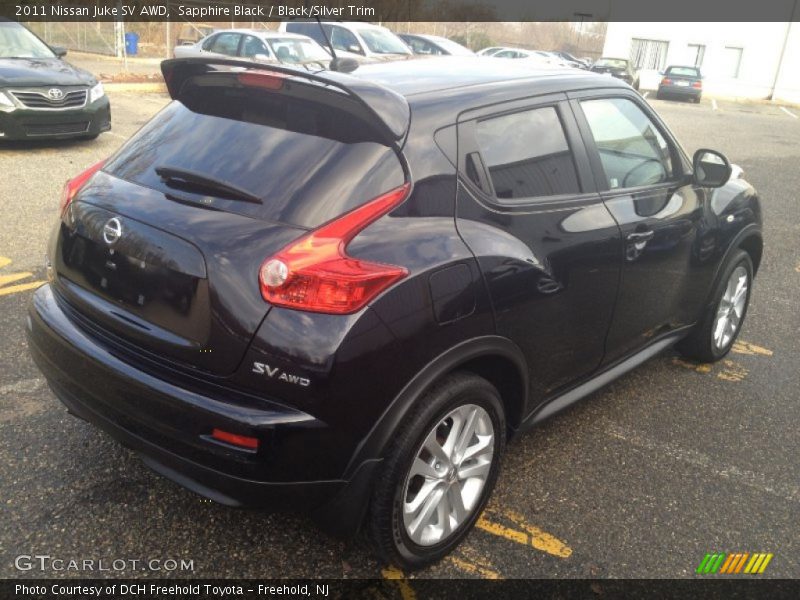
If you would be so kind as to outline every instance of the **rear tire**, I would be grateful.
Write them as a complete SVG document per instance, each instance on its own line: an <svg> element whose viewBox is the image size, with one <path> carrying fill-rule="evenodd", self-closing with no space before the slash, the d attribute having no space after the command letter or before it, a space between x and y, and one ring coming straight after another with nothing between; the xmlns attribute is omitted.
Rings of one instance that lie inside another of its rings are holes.
<svg viewBox="0 0 800 600"><path fill-rule="evenodd" d="M469 532L482 512L495 484L505 443L506 425L501 398L495 387L479 376L464 372L447 375L419 400L392 443L377 479L371 500L367 530L379 557L387 563L409 569L417 569L439 560L455 548ZM463 434L470 423L469 434Z"/></svg>
<svg viewBox="0 0 800 600"><path fill-rule="evenodd" d="M685 357L704 362L715 362L724 357L730 350L739 334L747 312L753 280L753 263L748 253L740 249L734 252L723 269L712 295L712 299L692 333L678 344L677 348Z"/></svg>

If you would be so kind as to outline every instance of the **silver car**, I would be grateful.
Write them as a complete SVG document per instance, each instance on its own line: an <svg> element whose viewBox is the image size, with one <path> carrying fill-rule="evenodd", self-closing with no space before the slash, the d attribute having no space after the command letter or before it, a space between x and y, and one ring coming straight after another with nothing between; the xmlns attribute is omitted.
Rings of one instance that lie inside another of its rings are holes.
<svg viewBox="0 0 800 600"><path fill-rule="evenodd" d="M193 44L176 46L173 51L174 58L181 58L201 56L244 59L260 62L309 65L327 68L331 60L331 55L313 39L303 35L272 31L245 29L227 29L215 32Z"/></svg>

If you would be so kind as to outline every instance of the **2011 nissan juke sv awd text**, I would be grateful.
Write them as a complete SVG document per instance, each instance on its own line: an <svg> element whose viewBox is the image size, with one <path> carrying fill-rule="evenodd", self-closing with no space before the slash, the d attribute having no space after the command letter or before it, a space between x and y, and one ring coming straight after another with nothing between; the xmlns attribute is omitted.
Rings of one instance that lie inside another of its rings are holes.
<svg viewBox="0 0 800 600"><path fill-rule="evenodd" d="M353 73L302 71L224 59L189 58L164 61L162 68L173 101L114 154L67 183L47 257L48 283L35 292L27 321L30 350L56 395L72 411L137 451L151 468L191 490L227 505L302 507L339 535L366 530L382 560L413 569L432 562L454 549L478 519L492 490L507 441L674 344L689 358L715 362L729 351L742 325L762 251L761 209L756 193L722 154L703 148L691 160L649 105L624 82L582 71L522 69L447 58L361 66Z"/></svg>

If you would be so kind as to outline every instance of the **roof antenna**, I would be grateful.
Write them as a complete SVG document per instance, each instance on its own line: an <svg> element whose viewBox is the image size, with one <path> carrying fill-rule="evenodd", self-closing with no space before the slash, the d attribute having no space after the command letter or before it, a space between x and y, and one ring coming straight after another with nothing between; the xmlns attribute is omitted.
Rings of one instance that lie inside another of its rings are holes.
<svg viewBox="0 0 800 600"><path fill-rule="evenodd" d="M319 16L317 15L316 20L321 31L323 37L334 60L338 58L336 54L335 50L320 20Z"/></svg>
<svg viewBox="0 0 800 600"><path fill-rule="evenodd" d="M332 71L337 71L346 73L350 73L358 68L359 64L355 59L346 57L338 57L334 47L318 16L317 15L316 20L320 28L323 37L333 58L330 63L329 68Z"/></svg>

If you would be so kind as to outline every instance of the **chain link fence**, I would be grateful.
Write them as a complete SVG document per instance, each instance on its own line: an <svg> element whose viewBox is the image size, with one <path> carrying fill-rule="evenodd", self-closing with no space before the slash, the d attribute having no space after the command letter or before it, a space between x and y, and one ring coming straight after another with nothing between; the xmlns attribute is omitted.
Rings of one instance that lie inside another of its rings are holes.
<svg viewBox="0 0 800 600"><path fill-rule="evenodd" d="M121 45L124 39L124 33L122 24L113 22L30 22L25 24L49 45L63 46L71 50L114 56L118 56L122 53Z"/></svg>

